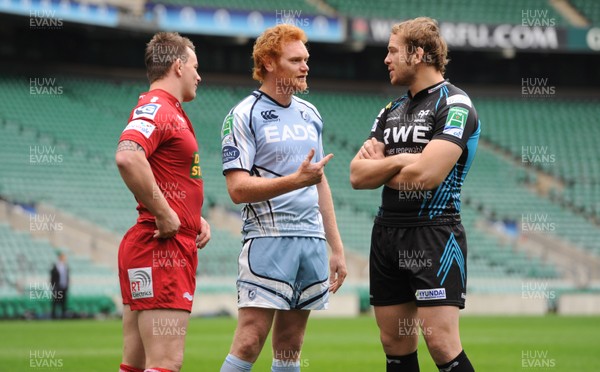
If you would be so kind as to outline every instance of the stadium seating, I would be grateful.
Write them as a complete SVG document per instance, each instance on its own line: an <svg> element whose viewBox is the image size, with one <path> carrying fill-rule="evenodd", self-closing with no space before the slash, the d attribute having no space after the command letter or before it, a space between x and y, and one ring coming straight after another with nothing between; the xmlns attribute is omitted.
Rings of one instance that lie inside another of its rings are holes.
<svg viewBox="0 0 600 372"><path fill-rule="evenodd" d="M527 168L539 169L565 183L565 191L555 190L553 196L564 203L572 205L588 216L597 218L600 214L600 165L598 159L595 139L600 133L600 127L578 123L566 125L579 115L592 118L600 116L600 108L595 102L573 101L526 100L482 100L477 102L477 108L484 125L483 137L511 154L516 162Z"/></svg>
<svg viewBox="0 0 600 372"><path fill-rule="evenodd" d="M198 252L198 258L199 262L198 269L198 275L201 277L221 277L226 276L231 277L237 275L237 258L240 252L242 245L240 234L233 235L232 233L219 228L213 225L211 228L211 239L210 246Z"/></svg>
<svg viewBox="0 0 600 372"><path fill-rule="evenodd" d="M596 25L600 24L600 7L597 2L590 1L584 0L570 0L570 3L575 6L575 8L583 14L592 24L592 25Z"/></svg>
<svg viewBox="0 0 600 372"><path fill-rule="evenodd" d="M467 22L495 24L503 23L514 24L522 24L523 16L521 11L534 10L548 10L547 18L554 20L557 25L564 25L565 21L549 4L547 0L530 0L525 3L520 0L497 1L493 0L453 0L445 2L448 7L440 7L439 1L434 0L414 1L407 0L403 1L381 0L369 1L368 6L361 0L326 0L330 5L342 14L357 17L392 19L407 19L426 15L441 21Z"/></svg>
<svg viewBox="0 0 600 372"><path fill-rule="evenodd" d="M545 217L550 224L544 234L553 234L600 255L598 227L564 204L567 199L598 214L600 197L595 145L592 141L598 129L590 126L564 126L568 118L578 112L596 118L600 113L594 103L550 102L487 99L475 101L483 126L483 140L463 192L463 220L469 234L470 274L482 278L509 276L528 278L553 278L561 275L553 267L503 243L476 224L493 212L500 218L509 217L521 223L531 214ZM141 81L122 82L62 76L57 79L64 88L61 95L31 95L27 78L0 76L0 97L5 103L0 110L0 194L10 200L23 203L47 202L117 233L122 233L136 220L135 201L120 179L114 161L116 141L140 92L148 87ZM353 190L349 183L349 163L368 134L377 113L392 97L380 95L318 91L302 96L317 106L324 120L324 148L336 155L325 170L334 195L340 229L347 248L363 256L368 254L372 222L380 201L380 190ZM220 132L223 119L231 107L248 94L252 88L202 85L196 101L184 105L194 125L198 138L205 189L205 214L215 205L239 213L240 206L235 206L228 197L220 162ZM240 235L214 226L212 248L201 252L198 273L201 277L221 275L235 276ZM539 168L559 179L567 180L565 191L556 190L548 199L530 190L527 180L533 181L533 168ZM549 153L555 155L555 162L529 164L520 160L523 149L515 144L529 143L533 146L546 146ZM16 287L9 271L7 271L0 292L13 296ZM40 153L62 154L62 160L48 163L36 161ZM503 157L497 149L510 152L512 158ZM579 153L572 156L567 149L578 147ZM568 180L586 180L573 183Z"/></svg>
<svg viewBox="0 0 600 372"><path fill-rule="evenodd" d="M281 10L299 10L306 14L318 14L317 9L307 1L303 0L255 0L251 1L239 0L223 0L219 1L209 0L152 0L151 2L169 5L190 6L210 8L219 8L230 9L268 11L273 12L274 9Z"/></svg>
<svg viewBox="0 0 600 372"><path fill-rule="evenodd" d="M569 22L555 10L548 0L529 0L525 3L520 0L511 0L500 2L492 0L479 1L475 0L450 0L446 2L451 5L443 9L436 0L430 0L415 2L407 0L400 1L382 0L370 1L367 6L362 0L327 0L323 2L343 16L389 19L407 19L427 15L440 21L498 24L505 23L518 25L529 21L532 25L537 20L542 25L568 26ZM151 3L158 3L166 5L189 6L214 9L219 8L235 10L281 11L300 12L304 15L317 15L321 13L318 8L309 1L303 0L299 1L291 0L278 1L274 0L255 0L251 1L239 0L151 0ZM594 25L600 24L600 8L593 1L581 0L570 0L571 5Z"/></svg>
<svg viewBox="0 0 600 372"><path fill-rule="evenodd" d="M507 217L517 221L522 228L559 236L583 247L598 255L600 237L600 231L597 226L589 222L582 216L560 206L524 187L518 181L518 169L508 160L497 157L485 149L479 149L475 162L465 184L463 195L483 207L487 211L494 212L501 218Z"/></svg>
<svg viewBox="0 0 600 372"><path fill-rule="evenodd" d="M56 260L56 250L46 241L32 239L28 233L13 231L8 225L0 224L0 318L5 317L9 318L26 316L40 318L49 316L51 301L51 291L49 281L51 267ZM70 255L65 248L61 250L67 253L70 270L70 285L67 309L78 316L89 316L101 313L110 313L116 310L112 298L118 291L116 274L106 267L100 266L91 262L89 258Z"/></svg>
<svg viewBox="0 0 600 372"><path fill-rule="evenodd" d="M442 8L436 0L429 0L416 2L407 0L401 1L382 0L370 1L367 6L362 0L327 0L324 2L343 16L391 19L404 19L427 15L441 21L466 22L496 24L504 23L513 24L522 24L524 18L523 12L544 12L542 17L548 22L558 25L567 25L567 21L551 6L547 0L530 0L525 4L519 0L512 0L501 2L490 0L479 1L475 0L450 0L451 6ZM315 15L321 13L311 2L304 0L300 1L288 0L283 1L271 0L255 0L251 1L237 0L216 1L212 0L154 0L151 2L169 5L192 6L197 7L271 11L275 10L286 11L299 11L307 15ZM576 8L580 11L589 19L596 24L600 18L599 8L587 0L572 1ZM525 17L536 17L527 15Z"/></svg>

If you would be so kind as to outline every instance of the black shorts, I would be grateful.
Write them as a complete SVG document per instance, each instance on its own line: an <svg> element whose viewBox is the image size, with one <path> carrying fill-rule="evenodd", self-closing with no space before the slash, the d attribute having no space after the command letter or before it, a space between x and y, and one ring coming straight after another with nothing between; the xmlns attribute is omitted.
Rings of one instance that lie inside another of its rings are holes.
<svg viewBox="0 0 600 372"><path fill-rule="evenodd" d="M370 258L370 303L374 306L384 306L401 304L413 301L419 306L434 306L447 305L458 306L461 310L465 305L467 278L467 245L465 232L462 224L412 227L408 228L389 227L375 224L372 231Z"/></svg>

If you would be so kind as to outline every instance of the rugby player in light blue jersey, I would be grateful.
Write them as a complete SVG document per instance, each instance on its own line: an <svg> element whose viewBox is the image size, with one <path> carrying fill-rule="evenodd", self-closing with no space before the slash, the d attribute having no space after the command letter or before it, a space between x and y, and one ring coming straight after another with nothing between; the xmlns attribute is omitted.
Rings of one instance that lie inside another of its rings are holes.
<svg viewBox="0 0 600 372"><path fill-rule="evenodd" d="M222 132L223 168L230 196L236 204L243 203L243 245L239 260L239 272L237 281L239 318L231 349L222 366L221 372L250 371L260 352L273 325L273 358L272 371L299 371L302 364L300 354L305 330L310 311L327 309L329 292L336 293L347 275L342 242L337 227L330 189L324 174L324 167L334 155L324 156L322 145L323 122L317 109L310 103L293 95L307 90L308 60L309 54L305 46L307 40L303 30L291 25L281 24L265 31L256 41L253 52L254 65L253 78L261 82L261 86L232 109L224 120ZM326 240L333 249L328 261Z"/></svg>

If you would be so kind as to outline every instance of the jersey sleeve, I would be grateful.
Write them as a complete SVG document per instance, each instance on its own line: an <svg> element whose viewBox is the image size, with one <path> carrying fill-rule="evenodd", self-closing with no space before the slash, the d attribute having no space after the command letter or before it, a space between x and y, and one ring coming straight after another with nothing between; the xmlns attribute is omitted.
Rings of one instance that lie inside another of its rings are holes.
<svg viewBox="0 0 600 372"><path fill-rule="evenodd" d="M315 153L313 157L313 162L318 162L322 160L324 156L324 151L322 139L323 135L321 131L318 135L317 141L317 145L315 149Z"/></svg>
<svg viewBox="0 0 600 372"><path fill-rule="evenodd" d="M164 126L155 122L154 118L160 109L160 104L148 104L135 108L130 120L120 136L119 142L127 140L133 141L140 145L144 150L147 158L151 156L154 151L159 147L159 145L169 139L169 131L165 130Z"/></svg>
<svg viewBox="0 0 600 372"><path fill-rule="evenodd" d="M457 94L447 98L444 106L436 112L435 118L434 131L432 139L443 139L454 143L464 149L470 137L477 128L477 114L468 96L461 94Z"/></svg>
<svg viewBox="0 0 600 372"><path fill-rule="evenodd" d="M325 151L323 147L323 140L322 142L324 126L320 113L316 110L318 109L314 108L318 118L318 124L316 125L320 126L320 130L318 130L317 149L316 147L315 152L314 161L317 162L321 161L325 155Z"/></svg>
<svg viewBox="0 0 600 372"><path fill-rule="evenodd" d="M374 121L370 134L368 138L376 138L380 142L384 142L385 118L387 117L387 113L392 103L389 103L386 107L382 108Z"/></svg>
<svg viewBox="0 0 600 372"><path fill-rule="evenodd" d="M230 170L244 170L251 172L254 162L256 150L256 139L254 134L249 125L249 118L244 118L232 111L224 120L222 128L222 154L223 174Z"/></svg>

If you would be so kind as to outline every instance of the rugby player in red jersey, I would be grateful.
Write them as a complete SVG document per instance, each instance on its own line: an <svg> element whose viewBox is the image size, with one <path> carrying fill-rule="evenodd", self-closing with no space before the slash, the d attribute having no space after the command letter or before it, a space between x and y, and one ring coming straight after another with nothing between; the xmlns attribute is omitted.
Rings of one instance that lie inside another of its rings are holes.
<svg viewBox="0 0 600 372"><path fill-rule="evenodd" d="M197 71L198 63L193 42L175 33L156 33L146 47L145 59L150 87L149 91L140 95L139 102L133 110L119 141L116 154L116 162L122 178L137 200L139 215L137 222L125 235L121 243L118 256L119 276L123 301L123 355L120 372L180 371L183 360L185 336L196 285L197 251L205 246L210 238L210 226L201 216L203 200L203 183L199 160L198 145L193 127L182 107L182 103L194 100L201 78Z"/></svg>

